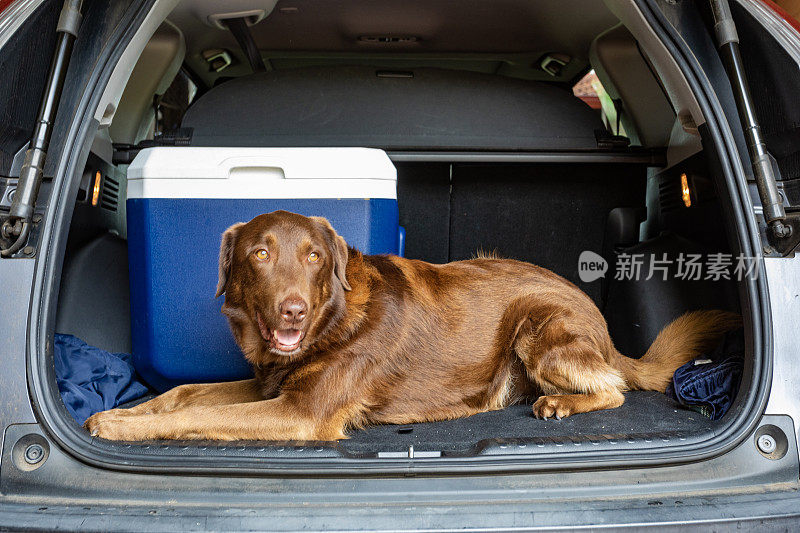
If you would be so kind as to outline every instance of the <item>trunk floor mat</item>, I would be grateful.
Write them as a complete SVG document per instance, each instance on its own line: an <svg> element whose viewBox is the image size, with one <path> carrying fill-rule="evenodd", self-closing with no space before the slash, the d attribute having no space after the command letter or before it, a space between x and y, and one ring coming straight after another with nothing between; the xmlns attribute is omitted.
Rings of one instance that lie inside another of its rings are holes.
<svg viewBox="0 0 800 533"><path fill-rule="evenodd" d="M318 443L325 447L332 446L340 453L351 456L374 456L379 453L407 454L410 446L417 452L439 452L447 456L468 456L485 453L488 447L499 447L496 453L504 453L512 449L551 444L568 445L609 440L623 441L626 446L637 448L636 441L673 440L694 440L715 430L725 424L724 420L712 421L699 413L685 408L661 393L649 391L632 391L625 394L626 402L619 408L574 415L560 420L540 420L533 417L530 404L514 405L502 410L477 414L470 417L446 421L400 425L373 426L360 430L350 430L348 439L333 443ZM155 396L148 396L120 407L131 407Z"/></svg>
<svg viewBox="0 0 800 533"><path fill-rule="evenodd" d="M393 425L377 426L350 432L350 439L339 442L338 450L354 455L373 454L377 451L402 451L413 445L415 451L440 451L447 455L476 454L487 445L507 441L517 444L522 441L546 442L567 442L615 439L651 439L688 437L714 430L722 421L714 422L697 412L685 408L661 393L649 391L633 391L626 394L626 402L619 408L574 415L560 420L541 420L533 417L530 405L514 405L502 410L477 414L467 418L402 426Z"/></svg>

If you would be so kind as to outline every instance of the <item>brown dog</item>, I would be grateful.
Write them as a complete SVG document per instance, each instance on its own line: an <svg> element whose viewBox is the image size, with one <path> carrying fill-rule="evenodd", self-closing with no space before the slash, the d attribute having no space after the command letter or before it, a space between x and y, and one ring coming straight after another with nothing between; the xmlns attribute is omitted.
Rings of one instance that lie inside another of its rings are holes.
<svg viewBox="0 0 800 533"><path fill-rule="evenodd" d="M255 369L256 379L239 382L180 386L132 409L96 413L84 424L94 436L119 440L167 439L260 440L329 440L345 438L346 430L376 423L402 424L465 417L538 397L533 406L534 416L559 418L582 412L619 407L628 389L664 391L676 368L714 346L724 332L740 325L739 316L718 310L686 313L663 329L642 359L627 359L614 348L603 317L590 298L568 281L543 268L514 260L483 258L438 265L392 256L366 256L348 246L325 219L278 211L230 227L221 238L218 295L226 294L223 308L239 346Z"/></svg>

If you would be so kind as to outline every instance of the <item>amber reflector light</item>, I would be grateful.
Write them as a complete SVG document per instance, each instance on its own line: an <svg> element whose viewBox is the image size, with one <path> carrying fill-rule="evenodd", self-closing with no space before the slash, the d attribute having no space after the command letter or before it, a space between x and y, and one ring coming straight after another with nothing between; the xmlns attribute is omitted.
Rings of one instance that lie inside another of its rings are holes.
<svg viewBox="0 0 800 533"><path fill-rule="evenodd" d="M92 206L96 206L99 200L101 179L101 174L98 170L95 175L92 193L91 204Z"/></svg>
<svg viewBox="0 0 800 533"><path fill-rule="evenodd" d="M682 195L683 201L686 207L691 207L691 200L690 189L688 183L687 175L683 172L681 175L681 183Z"/></svg>

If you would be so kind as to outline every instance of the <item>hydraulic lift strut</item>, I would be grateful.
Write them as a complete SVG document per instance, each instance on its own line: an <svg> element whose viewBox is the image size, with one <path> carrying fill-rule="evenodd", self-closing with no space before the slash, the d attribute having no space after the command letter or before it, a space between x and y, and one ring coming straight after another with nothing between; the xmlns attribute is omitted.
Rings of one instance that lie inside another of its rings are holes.
<svg viewBox="0 0 800 533"><path fill-rule="evenodd" d="M787 255L796 247L800 238L800 224L796 213L787 214L778 190L776 177L779 173L775 159L769 153L762 136L744 69L739 46L739 37L732 16L728 0L709 0L714 22L714 29L718 50L731 85L747 145L753 172L767 227L767 241L782 255Z"/></svg>
<svg viewBox="0 0 800 533"><path fill-rule="evenodd" d="M45 89L39 108L36 122L21 170L15 195L10 207L9 215L0 228L0 233L4 239L11 242L10 246L0 250L0 257L10 257L23 247L29 235L35 205L42 179L47 152L73 46L81 21L81 9L83 0L65 0L57 25L58 38Z"/></svg>

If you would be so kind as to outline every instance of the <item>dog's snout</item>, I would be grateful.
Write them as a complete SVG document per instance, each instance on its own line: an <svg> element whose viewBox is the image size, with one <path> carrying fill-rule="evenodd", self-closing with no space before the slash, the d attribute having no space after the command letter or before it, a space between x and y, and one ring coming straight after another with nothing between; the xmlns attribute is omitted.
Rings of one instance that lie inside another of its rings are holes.
<svg viewBox="0 0 800 533"><path fill-rule="evenodd" d="M308 309L306 301L301 298L295 298L287 298L280 303L279 310L281 315L284 320L291 322L300 322L305 319Z"/></svg>

